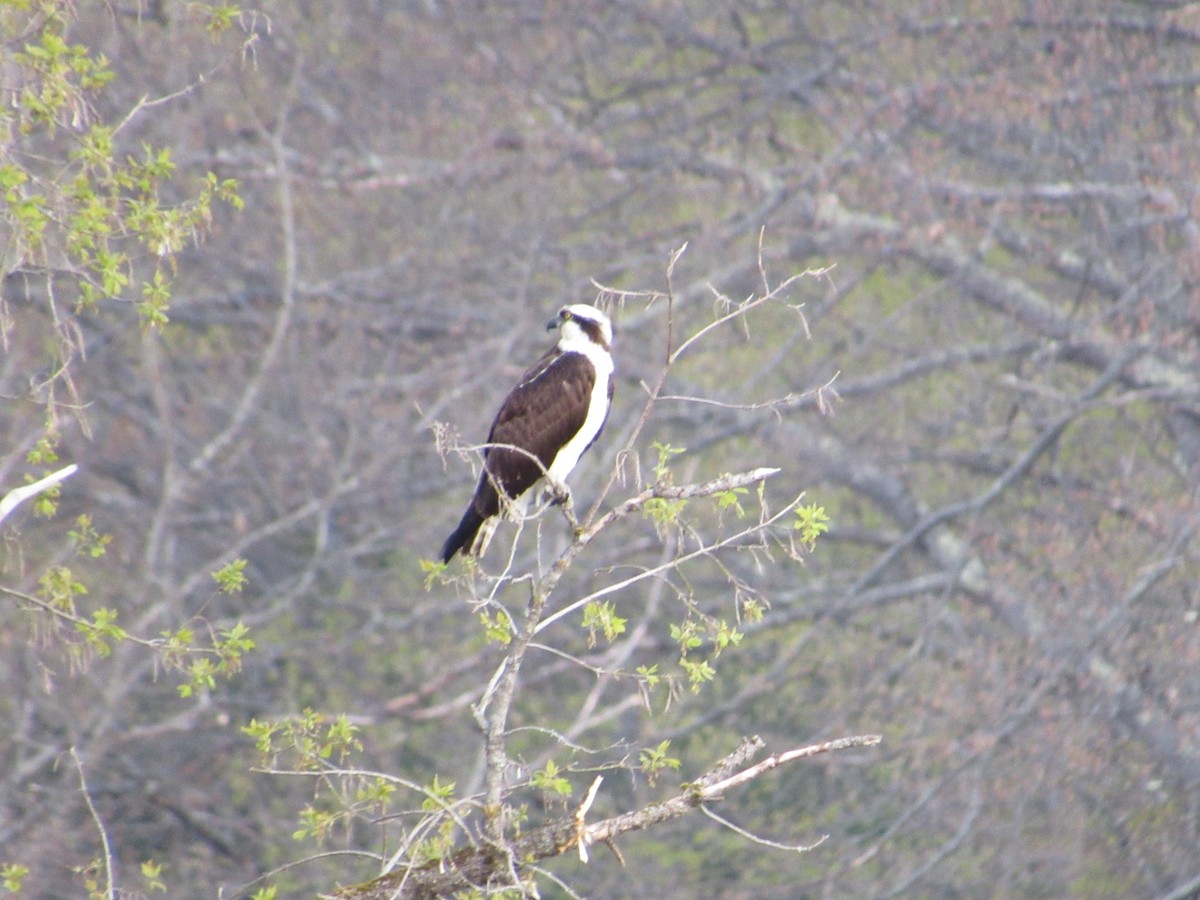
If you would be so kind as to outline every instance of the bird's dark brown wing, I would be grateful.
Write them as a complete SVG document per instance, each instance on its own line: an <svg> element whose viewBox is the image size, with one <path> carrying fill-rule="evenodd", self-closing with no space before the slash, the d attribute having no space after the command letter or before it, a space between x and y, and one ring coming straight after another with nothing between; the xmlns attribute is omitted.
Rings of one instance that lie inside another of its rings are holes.
<svg viewBox="0 0 1200 900"><path fill-rule="evenodd" d="M582 426L586 417L596 370L583 354L553 351L542 358L526 375L505 401L490 430L485 461L485 472L475 498L475 508L483 517L496 514L500 503L491 484L498 485L508 497L518 497L536 483L553 461L556 453Z"/></svg>

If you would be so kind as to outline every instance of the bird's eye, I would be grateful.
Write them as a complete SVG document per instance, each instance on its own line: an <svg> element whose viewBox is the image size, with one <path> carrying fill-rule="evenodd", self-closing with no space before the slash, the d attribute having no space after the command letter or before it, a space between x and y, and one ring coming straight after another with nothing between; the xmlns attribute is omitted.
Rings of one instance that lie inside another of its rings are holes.
<svg viewBox="0 0 1200 900"><path fill-rule="evenodd" d="M561 318L565 321L569 321L573 318L573 314L568 310L564 309L561 314Z"/></svg>

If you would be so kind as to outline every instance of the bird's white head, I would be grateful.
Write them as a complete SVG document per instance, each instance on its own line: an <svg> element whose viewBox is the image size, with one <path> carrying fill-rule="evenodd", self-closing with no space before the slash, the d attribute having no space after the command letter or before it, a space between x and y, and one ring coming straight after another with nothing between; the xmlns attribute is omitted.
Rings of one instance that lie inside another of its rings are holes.
<svg viewBox="0 0 1200 900"><path fill-rule="evenodd" d="M555 317L547 323L547 330L558 328L560 333L559 347L565 351L580 348L589 344L598 346L606 351L610 350L613 338L613 328L609 316L597 308L587 304L571 304L561 308Z"/></svg>

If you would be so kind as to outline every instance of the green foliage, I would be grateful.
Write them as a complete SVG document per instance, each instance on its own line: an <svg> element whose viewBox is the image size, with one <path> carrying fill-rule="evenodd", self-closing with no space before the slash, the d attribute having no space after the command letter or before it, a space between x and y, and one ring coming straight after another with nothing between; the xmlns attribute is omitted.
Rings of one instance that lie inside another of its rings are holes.
<svg viewBox="0 0 1200 900"><path fill-rule="evenodd" d="M162 865L152 860L145 860L140 865L140 870L147 891L156 891L167 892L167 887L165 883L162 879L163 869Z"/></svg>
<svg viewBox="0 0 1200 900"><path fill-rule="evenodd" d="M643 514L658 526L665 526L677 523L688 501L684 498L670 499L659 497L652 497L647 500L643 507Z"/></svg>
<svg viewBox="0 0 1200 900"><path fill-rule="evenodd" d="M220 591L226 594L232 594L239 593L246 585L245 569L248 562L244 559L235 559L217 571L212 573L212 577L217 584Z"/></svg>
<svg viewBox="0 0 1200 900"><path fill-rule="evenodd" d="M142 288L142 299L136 307L144 324L152 327L166 325L169 320L166 314L169 309L170 292L168 284L165 279L161 270L156 270L153 278L145 283Z"/></svg>
<svg viewBox="0 0 1200 900"><path fill-rule="evenodd" d="M685 672L692 693L697 693L702 685L713 680L717 673L708 660L691 660L683 656L679 661L679 665Z"/></svg>
<svg viewBox="0 0 1200 900"><path fill-rule="evenodd" d="M431 590L433 586L444 582L444 575L449 567L447 564L439 560L420 559L419 564L421 571L425 574L424 587L426 591Z"/></svg>
<svg viewBox="0 0 1200 900"><path fill-rule="evenodd" d="M272 760L276 751L274 740L274 736L284 728L283 723L267 722L261 722L256 719L251 719L250 723L242 727L241 731L254 740L256 749L264 760Z"/></svg>
<svg viewBox="0 0 1200 900"><path fill-rule="evenodd" d="M12 4L1 22L10 35L15 11L20 10L42 17L43 24L13 57L13 61L26 76L15 103L20 131L26 134L43 125L52 135L60 125L77 122L83 113L81 105L87 95L95 93L114 78L107 60L102 54L92 57L84 47L68 43L65 38L68 14L59 3L45 0L39 3Z"/></svg>
<svg viewBox="0 0 1200 900"><path fill-rule="evenodd" d="M344 761L351 751L360 751L362 747L361 743L355 736L359 730L358 726L351 724L345 715L341 714L329 726L326 732L325 739L318 751L322 759L328 759L336 755L339 761Z"/></svg>
<svg viewBox="0 0 1200 900"><path fill-rule="evenodd" d="M68 535L74 543L77 553L95 559L104 555L108 545L112 539L111 534L101 534L94 528L90 515L82 514L76 519L76 528L68 532Z"/></svg>
<svg viewBox="0 0 1200 900"><path fill-rule="evenodd" d="M28 473L24 476L26 483L32 483L44 475L49 473L49 469L57 463L59 459L55 445L57 435L52 426L26 454L26 461L34 466L41 467L43 471L37 474ZM51 518L57 510L57 502L60 496L60 486L54 485L33 498L32 507L34 514L41 518Z"/></svg>
<svg viewBox="0 0 1200 900"><path fill-rule="evenodd" d="M681 654L686 655L688 651L700 647L704 642L697 622L691 618L679 624L673 623L670 626L671 639L679 645Z"/></svg>
<svg viewBox="0 0 1200 900"><path fill-rule="evenodd" d="M74 867L73 870L76 874L80 875L89 900L106 900L110 895L106 889L103 862L98 858L93 858L87 865Z"/></svg>
<svg viewBox="0 0 1200 900"><path fill-rule="evenodd" d="M213 651L221 661L223 674L231 675L240 669L240 662L243 655L256 647L254 641L249 638L249 628L244 623L238 622L230 628L221 631L219 638L213 642Z"/></svg>
<svg viewBox="0 0 1200 900"><path fill-rule="evenodd" d="M423 788L427 796L422 803L422 811L431 812L440 810L453 799L456 786L455 781L442 782L439 776L435 774L431 783Z"/></svg>
<svg viewBox="0 0 1200 900"><path fill-rule="evenodd" d="M507 612L499 609L494 615L485 610L479 613L479 620L484 629L485 635L488 642L503 646L507 646L512 640L514 626Z"/></svg>
<svg viewBox="0 0 1200 900"><path fill-rule="evenodd" d="M344 817L344 812L337 810L319 810L315 804L310 803L303 808L299 814L300 827L292 832L293 840L300 841L311 838L323 843L331 831Z"/></svg>
<svg viewBox="0 0 1200 900"><path fill-rule="evenodd" d="M656 685L661 681L661 677L658 673L659 665L656 663L649 666L640 666L636 668L637 673L648 687L652 687Z"/></svg>
<svg viewBox="0 0 1200 900"><path fill-rule="evenodd" d="M189 680L177 686L180 698L189 698L199 690L215 689L217 676L231 677L240 670L243 655L253 649L256 644L249 637L249 628L240 622L212 637L211 649L202 650L193 645L194 634L190 629L182 628L174 632L164 632L163 659L180 660L183 653L202 653L206 654L194 659L184 668Z"/></svg>
<svg viewBox="0 0 1200 900"><path fill-rule="evenodd" d="M219 34L232 28L239 18L242 12L241 8L235 5L223 4L212 4L203 6L203 11L206 17L205 28L211 34Z"/></svg>
<svg viewBox="0 0 1200 900"><path fill-rule="evenodd" d="M722 512L732 509L739 520L745 518L746 513L740 501L740 497L746 496L750 493L748 488L741 487L715 493L713 499L717 506L718 511Z"/></svg>
<svg viewBox="0 0 1200 900"><path fill-rule="evenodd" d="M761 621L765 614L766 608L762 602L753 597L745 597L741 599L740 609L741 611L741 618L748 623L755 623Z"/></svg>
<svg viewBox="0 0 1200 900"><path fill-rule="evenodd" d="M58 456L52 439L48 436L43 436L26 455L26 461L33 465L49 466L58 462Z"/></svg>
<svg viewBox="0 0 1200 900"><path fill-rule="evenodd" d="M75 614L75 597L87 594L86 586L77 580L69 568L60 564L47 569L38 580L39 589L38 593L51 607L71 614Z"/></svg>
<svg viewBox="0 0 1200 900"><path fill-rule="evenodd" d="M0 6L0 33L16 37L8 74L13 102L0 111L0 134L6 135L0 168L0 219L9 243L7 262L32 270L66 270L75 274L78 287L77 309L93 310L101 300L119 298L137 281L142 299L136 306L144 326L158 326L166 323L174 255L204 235L218 202L241 209L237 182L207 173L189 198L175 186L176 166L170 149L141 142L137 153L121 153L120 130L149 99L129 110L118 125L98 118L98 98L115 77L108 58L69 38L76 5L49 0L32 0ZM232 28L240 13L233 5L208 6L208 31L215 36ZM65 365L73 358L64 338L59 360ZM137 275L144 262L148 270L144 277Z"/></svg>
<svg viewBox="0 0 1200 900"><path fill-rule="evenodd" d="M81 663L91 655L101 658L110 656L115 645L129 640L154 652L163 668L183 671L187 679L177 689L180 697L189 698L198 691L216 688L218 676L228 678L240 671L244 655L256 647L247 626L240 622L212 634L208 647L197 644L195 629L189 625L165 631L156 639L141 638L131 634L118 623L118 611L105 605L88 611L80 609L82 599L88 595L88 588L69 565L60 564L49 567L39 576L36 596L14 595L24 600L30 609L44 611L60 624L70 629L56 632L75 662ZM93 559L103 556L111 536L99 533L88 515L80 515L70 533L76 556ZM236 561L214 576L224 591L241 590L243 561ZM82 640L72 642L67 636L72 632Z"/></svg>
<svg viewBox="0 0 1200 900"><path fill-rule="evenodd" d="M28 875L30 870L26 866L15 863L2 863L0 867L0 882L9 893L19 893L22 889L24 880Z"/></svg>
<svg viewBox="0 0 1200 900"><path fill-rule="evenodd" d="M712 659L716 658L725 648L739 645L745 635L725 620L707 616L691 615L681 623L672 623L670 627L671 638L679 647L680 655L679 664L693 693L698 692L702 686L715 678L716 672L710 659L699 659L689 658L689 653L706 645L712 648Z"/></svg>
<svg viewBox="0 0 1200 900"><path fill-rule="evenodd" d="M642 514L653 522L660 533L668 526L677 523L688 502L684 498L672 499L661 497L650 497L642 507ZM654 484L660 486L673 484L673 476L668 465L672 457L686 452L684 448L678 448L655 440L651 445L656 454L656 460L653 468Z"/></svg>
<svg viewBox="0 0 1200 900"><path fill-rule="evenodd" d="M715 648L715 654L719 655L721 651L730 646L737 646L742 640L744 635L734 627L730 626L726 620L721 619L716 622L714 631L711 637Z"/></svg>
<svg viewBox="0 0 1200 900"><path fill-rule="evenodd" d="M679 770L681 763L680 759L666 755L671 745L669 740L664 740L652 749L643 749L639 756L639 764L642 771L652 784L656 778L664 769Z"/></svg>
<svg viewBox="0 0 1200 900"><path fill-rule="evenodd" d="M160 657L168 667L181 668L185 657L192 649L195 639L194 630L188 626L183 626L173 631L168 630L161 633L161 640L159 644Z"/></svg>
<svg viewBox="0 0 1200 900"><path fill-rule="evenodd" d="M726 621L728 620L705 616L700 619L690 617L681 623L670 625L671 638L679 645L681 655L686 656L689 651L698 648L707 642L714 648L714 655L719 655L725 648L738 645L743 638L743 634Z"/></svg>
<svg viewBox="0 0 1200 900"><path fill-rule="evenodd" d="M347 826L358 817L369 814L383 816L395 790L395 785L382 776L348 775L340 778L332 777L336 772L334 764L343 766L351 754L361 752L363 748L357 736L359 730L344 714L332 718L307 708L300 716L274 722L261 722L254 719L240 730L253 739L265 768L276 768L282 755L295 770L321 775L318 784L323 788L298 814L298 827L291 834L296 841L311 839L323 843L337 826Z"/></svg>
<svg viewBox="0 0 1200 900"><path fill-rule="evenodd" d="M551 794L562 796L570 796L572 789L570 782L560 774L560 770L555 762L551 758L540 771L534 772L531 778L531 783L534 787Z"/></svg>
<svg viewBox="0 0 1200 900"><path fill-rule="evenodd" d="M443 858L454 846L455 824L452 819L446 818L441 821L428 838L415 845L412 852L413 861L420 862ZM454 781L442 782L439 776L435 775L432 782L423 788L425 795L421 805L422 811L432 815L440 814L453 799L456 786Z"/></svg>
<svg viewBox="0 0 1200 900"><path fill-rule="evenodd" d="M344 713L331 721L328 717L307 707L300 716L274 722L263 722L253 719L240 730L252 738L265 766L273 769L278 763L280 755L287 754L291 765L294 769L311 771L322 768L325 762L333 758L342 763L353 752L361 751L362 746L357 737L358 727L350 723Z"/></svg>
<svg viewBox="0 0 1200 900"><path fill-rule="evenodd" d="M600 602L594 600L585 605L582 625L589 633L589 647L594 647L596 643L597 632L603 633L605 640L610 643L618 636L625 632L627 619L617 615L611 601Z"/></svg>
<svg viewBox="0 0 1200 900"><path fill-rule="evenodd" d="M192 697L197 690L212 689L216 687L217 666L211 659L202 657L194 660L187 667L186 672L189 678L187 682L180 684L177 688L180 697L184 699Z"/></svg>
<svg viewBox="0 0 1200 900"><path fill-rule="evenodd" d="M111 652L111 642L119 642L125 640L128 636L124 629L116 624L117 616L116 611L104 607L94 611L91 622L80 621L76 623L77 630L84 636L87 646L98 653L102 657L108 657Z"/></svg>
<svg viewBox="0 0 1200 900"><path fill-rule="evenodd" d="M396 785L381 776L364 781L355 791L355 798L356 802L370 805L378 808L380 815L384 811L396 792Z"/></svg>
<svg viewBox="0 0 1200 900"><path fill-rule="evenodd" d="M656 453L656 460L653 470L654 482L658 484L669 484L673 481L669 467L669 462L672 457L686 452L686 448L677 448L663 442L655 441L650 445Z"/></svg>
<svg viewBox="0 0 1200 900"><path fill-rule="evenodd" d="M792 527L799 532L800 539L811 548L819 536L827 532L829 519L824 507L814 504L801 505L796 508L796 517Z"/></svg>

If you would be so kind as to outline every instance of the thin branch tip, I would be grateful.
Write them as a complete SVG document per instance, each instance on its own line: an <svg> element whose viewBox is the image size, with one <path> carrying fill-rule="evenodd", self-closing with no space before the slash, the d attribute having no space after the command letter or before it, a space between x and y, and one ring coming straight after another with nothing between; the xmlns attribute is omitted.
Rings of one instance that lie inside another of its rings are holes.
<svg viewBox="0 0 1200 900"><path fill-rule="evenodd" d="M72 475L78 470L78 465L72 463L32 483L15 488L0 498L0 521L4 520L17 506L29 499L51 488Z"/></svg>

